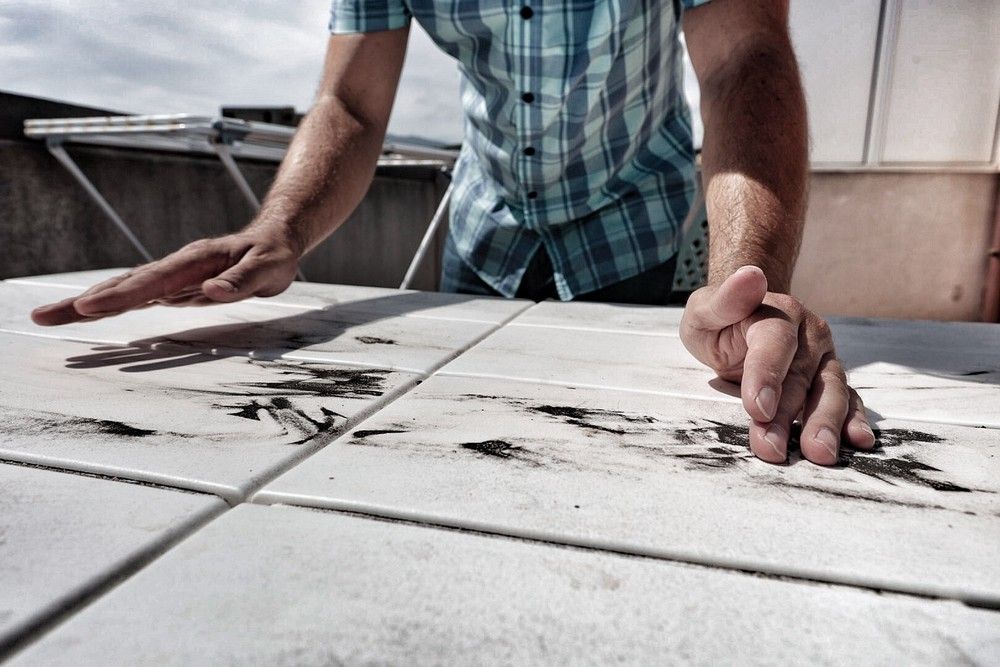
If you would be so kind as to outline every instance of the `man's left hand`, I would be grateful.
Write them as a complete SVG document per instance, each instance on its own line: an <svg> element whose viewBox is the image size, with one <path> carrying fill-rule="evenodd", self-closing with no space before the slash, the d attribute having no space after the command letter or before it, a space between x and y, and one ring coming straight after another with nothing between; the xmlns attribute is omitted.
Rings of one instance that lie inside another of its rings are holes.
<svg viewBox="0 0 1000 667"><path fill-rule="evenodd" d="M760 459L774 463L785 462L793 420L800 418L802 426L800 439L801 451L805 458L819 465L832 465L838 462L840 443L845 442L857 448L871 449L876 440L857 392L848 386L844 369L836 356L829 324L790 295L768 291L767 279L762 270L753 266L743 266L719 285L701 288L690 296L681 324L681 338L686 348L700 361L711 367L721 379L740 384L743 406L751 418L750 431L750 449Z"/></svg>

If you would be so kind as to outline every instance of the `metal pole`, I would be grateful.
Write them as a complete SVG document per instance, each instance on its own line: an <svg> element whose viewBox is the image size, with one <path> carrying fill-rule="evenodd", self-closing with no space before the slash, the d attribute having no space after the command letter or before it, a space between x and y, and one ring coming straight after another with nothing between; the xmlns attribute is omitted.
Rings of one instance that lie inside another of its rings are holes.
<svg viewBox="0 0 1000 667"><path fill-rule="evenodd" d="M255 213L259 211L260 207L260 202L253 191L235 162L231 154L227 144L219 142L212 142L211 145L231 177L235 182L243 195L251 205Z"/></svg>
<svg viewBox="0 0 1000 667"><path fill-rule="evenodd" d="M221 141L210 142L213 149L231 177L234 180L241 192L252 207L255 213L259 212L261 206L260 202L255 194L233 158L229 149L229 145ZM297 269L296 275L298 280L302 281L306 281L306 277L301 269Z"/></svg>
<svg viewBox="0 0 1000 667"><path fill-rule="evenodd" d="M58 141L48 140L47 149L70 173L84 189L94 202L101 208L104 213L118 228L147 262L153 262L153 257L107 201L103 197L96 188L79 168Z"/></svg>
<svg viewBox="0 0 1000 667"><path fill-rule="evenodd" d="M452 181L446 190L418 248L407 270L400 286L400 289L408 289L414 278L417 270L428 251L435 233L443 220L452 194L454 184Z"/></svg>

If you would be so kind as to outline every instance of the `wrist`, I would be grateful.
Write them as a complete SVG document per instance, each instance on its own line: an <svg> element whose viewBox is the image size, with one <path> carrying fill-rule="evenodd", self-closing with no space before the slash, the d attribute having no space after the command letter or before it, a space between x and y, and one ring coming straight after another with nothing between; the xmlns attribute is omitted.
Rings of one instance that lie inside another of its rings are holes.
<svg viewBox="0 0 1000 667"><path fill-rule="evenodd" d="M242 232L251 236L256 242L271 245L279 246L285 249L298 260L307 252L310 246L308 239L304 237L301 229L291 220L267 216L257 216Z"/></svg>

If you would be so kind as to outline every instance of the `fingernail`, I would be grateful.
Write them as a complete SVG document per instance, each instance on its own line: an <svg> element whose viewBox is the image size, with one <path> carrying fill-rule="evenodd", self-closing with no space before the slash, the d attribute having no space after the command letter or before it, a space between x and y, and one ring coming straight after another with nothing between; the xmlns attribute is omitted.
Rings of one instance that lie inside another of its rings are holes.
<svg viewBox="0 0 1000 667"><path fill-rule="evenodd" d="M770 426L765 432L764 439L771 447L780 460L785 460L785 455L781 448L785 441L785 434L783 428L775 424Z"/></svg>
<svg viewBox="0 0 1000 667"><path fill-rule="evenodd" d="M757 406L768 420L773 419L777 406L777 396L775 391L769 387L765 387L759 391L755 398L755 402Z"/></svg>
<svg viewBox="0 0 1000 667"><path fill-rule="evenodd" d="M877 438L874 433L870 425L863 421L860 424L860 428L867 434L871 437L872 444L873 443L877 442Z"/></svg>
<svg viewBox="0 0 1000 667"><path fill-rule="evenodd" d="M211 281L225 291L232 293L237 291L236 286L229 282L224 280L216 280Z"/></svg>
<svg viewBox="0 0 1000 667"><path fill-rule="evenodd" d="M824 427L818 431L814 439L825 447L828 450L835 461L837 457L837 450L839 443L838 439L834 433L828 428Z"/></svg>

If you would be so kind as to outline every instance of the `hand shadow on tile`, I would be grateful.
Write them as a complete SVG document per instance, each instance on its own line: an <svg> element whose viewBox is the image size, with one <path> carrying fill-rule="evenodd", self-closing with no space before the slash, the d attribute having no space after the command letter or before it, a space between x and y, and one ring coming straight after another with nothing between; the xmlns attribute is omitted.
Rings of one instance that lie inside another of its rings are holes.
<svg viewBox="0 0 1000 667"><path fill-rule="evenodd" d="M93 348L93 353L67 358L67 368L78 369L118 366L122 372L149 372L205 363L225 358L251 356L259 361L275 360L290 352L332 341L349 333L352 329L427 308L428 304L412 299L408 293L355 301L341 305L335 305L268 320L234 322L173 332L129 342L127 346L105 345ZM370 336L356 336L359 343L374 345L394 345L396 341Z"/></svg>

